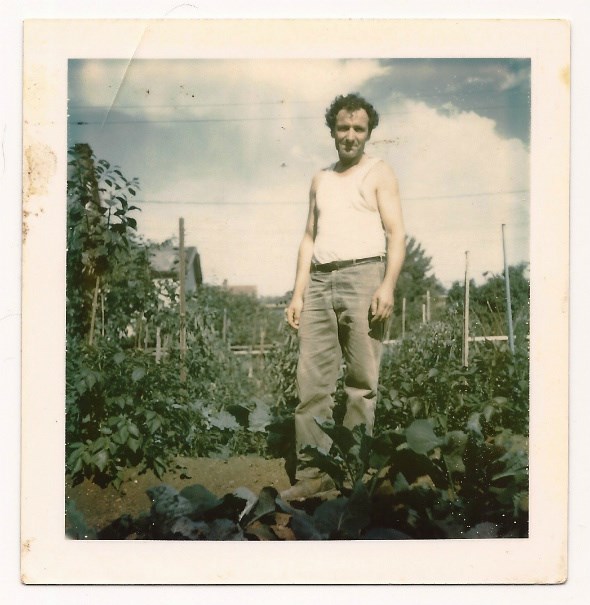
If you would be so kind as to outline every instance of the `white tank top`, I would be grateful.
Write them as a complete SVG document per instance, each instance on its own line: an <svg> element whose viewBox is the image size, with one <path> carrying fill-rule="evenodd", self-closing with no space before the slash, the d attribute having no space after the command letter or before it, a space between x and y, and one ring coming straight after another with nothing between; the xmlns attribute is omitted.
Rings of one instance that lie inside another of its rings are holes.
<svg viewBox="0 0 590 605"><path fill-rule="evenodd" d="M385 255L385 236L379 212L376 203L366 200L363 196L361 188L366 175L381 159L367 156L363 165L349 173L339 174L334 171L335 164L320 172L316 192L317 226L313 257L314 263L325 263L337 260L346 260L364 258L381 255Z"/></svg>

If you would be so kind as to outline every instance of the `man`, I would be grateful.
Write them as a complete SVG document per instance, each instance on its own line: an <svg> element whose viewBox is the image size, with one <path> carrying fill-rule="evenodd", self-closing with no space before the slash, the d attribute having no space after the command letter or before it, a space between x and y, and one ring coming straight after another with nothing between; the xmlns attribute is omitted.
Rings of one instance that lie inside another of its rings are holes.
<svg viewBox="0 0 590 605"><path fill-rule="evenodd" d="M380 118L373 106L356 93L337 97L326 112L326 120L338 154L338 161L315 175L311 184L308 216L304 235L299 249L293 296L285 312L288 323L299 332L300 351L297 372L297 385L300 402L295 411L295 425L298 456L297 483L281 495L287 500L308 497L333 487L329 478L313 468L305 468L305 457L301 450L307 446L329 450L330 440L313 419L332 418L333 400L342 354L346 364L345 386L347 406L343 423L348 429L363 423L370 434L373 429L383 334L394 305L394 289L405 257L405 235L397 181L393 172L383 161L365 154L365 146Z"/></svg>

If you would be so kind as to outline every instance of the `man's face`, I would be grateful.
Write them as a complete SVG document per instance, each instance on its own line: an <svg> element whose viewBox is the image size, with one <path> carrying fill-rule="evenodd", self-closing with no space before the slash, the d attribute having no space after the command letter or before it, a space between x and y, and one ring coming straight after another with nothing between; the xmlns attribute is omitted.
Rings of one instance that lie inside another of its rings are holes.
<svg viewBox="0 0 590 605"><path fill-rule="evenodd" d="M342 109L337 113L335 127L332 133L341 163L346 164L353 164L359 161L364 152L365 143L369 140L370 136L369 131L369 120L367 112L363 109L351 111L347 109Z"/></svg>

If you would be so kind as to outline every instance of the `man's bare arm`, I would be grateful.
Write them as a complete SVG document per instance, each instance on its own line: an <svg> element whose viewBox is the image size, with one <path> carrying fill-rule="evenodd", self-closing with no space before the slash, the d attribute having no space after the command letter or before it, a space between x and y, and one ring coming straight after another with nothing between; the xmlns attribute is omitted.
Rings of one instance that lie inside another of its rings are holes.
<svg viewBox="0 0 590 605"><path fill-rule="evenodd" d="M397 281L402 268L405 256L405 232L398 183L393 171L384 163L380 163L375 166L374 172L371 176L375 179L375 188L378 207L386 238L387 261L384 278L381 285L375 292L372 299L371 309L374 320L382 320L387 318L392 314L394 301L394 292Z"/></svg>
<svg viewBox="0 0 590 605"><path fill-rule="evenodd" d="M286 317L289 324L295 329L299 329L299 321L303 305L303 295L308 282L311 263L312 259L316 225L315 194L315 178L310 189L309 202L309 210L304 234L299 248L296 271L295 283L291 300L286 310Z"/></svg>

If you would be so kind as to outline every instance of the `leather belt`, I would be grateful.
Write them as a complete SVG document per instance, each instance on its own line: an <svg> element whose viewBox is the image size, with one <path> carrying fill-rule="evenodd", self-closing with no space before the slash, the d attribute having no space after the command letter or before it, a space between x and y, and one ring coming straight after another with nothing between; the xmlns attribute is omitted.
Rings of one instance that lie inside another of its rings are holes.
<svg viewBox="0 0 590 605"><path fill-rule="evenodd" d="M385 261L385 256L374 256L365 258L335 261L319 264L313 263L311 265L311 272L329 272L357 265Z"/></svg>

